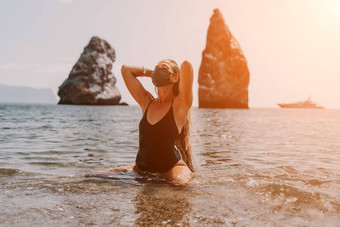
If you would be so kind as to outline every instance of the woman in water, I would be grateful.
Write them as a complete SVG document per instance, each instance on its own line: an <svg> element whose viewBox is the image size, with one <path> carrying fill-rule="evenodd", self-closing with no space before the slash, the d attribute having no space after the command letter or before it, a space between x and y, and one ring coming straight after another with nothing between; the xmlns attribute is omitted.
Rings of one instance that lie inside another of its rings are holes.
<svg viewBox="0 0 340 227"><path fill-rule="evenodd" d="M124 166L100 172L112 172L132 170L138 172L144 171L151 172L157 172L171 181L175 183L185 183L189 182L193 171L191 148L189 141L190 110L193 98L192 90L193 76L193 70L191 65L188 61L184 61L179 68L176 62L170 59L159 61L154 70L147 69L143 67L123 65L121 69L122 76L129 91L142 109L143 116L139 124L139 150L136 159L136 165ZM143 86L136 77L150 77L157 90L158 97L155 99Z"/></svg>

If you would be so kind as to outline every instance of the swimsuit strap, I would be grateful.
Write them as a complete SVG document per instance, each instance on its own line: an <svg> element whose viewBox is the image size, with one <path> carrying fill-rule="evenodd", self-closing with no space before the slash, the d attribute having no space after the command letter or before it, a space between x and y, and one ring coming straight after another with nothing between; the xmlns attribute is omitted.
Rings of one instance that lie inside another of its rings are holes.
<svg viewBox="0 0 340 227"><path fill-rule="evenodd" d="M154 100L151 100L148 105L146 109L147 110L148 109L150 105Z"/></svg>
<svg viewBox="0 0 340 227"><path fill-rule="evenodd" d="M147 112L150 105L154 100L151 100L148 105L144 113L145 116Z"/></svg>

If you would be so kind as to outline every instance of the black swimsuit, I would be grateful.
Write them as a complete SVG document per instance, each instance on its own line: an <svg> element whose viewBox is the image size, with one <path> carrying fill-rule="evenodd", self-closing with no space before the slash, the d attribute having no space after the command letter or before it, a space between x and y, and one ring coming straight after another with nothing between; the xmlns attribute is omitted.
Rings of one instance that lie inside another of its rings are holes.
<svg viewBox="0 0 340 227"><path fill-rule="evenodd" d="M172 105L166 115L159 121L153 125L150 124L147 119L147 115L148 109L152 101L151 101L148 106L140 122L139 127L139 150L136 159L136 164L138 168L144 171L157 172L165 172L171 169L181 158L181 156L175 144L175 142L179 135L174 117Z"/></svg>

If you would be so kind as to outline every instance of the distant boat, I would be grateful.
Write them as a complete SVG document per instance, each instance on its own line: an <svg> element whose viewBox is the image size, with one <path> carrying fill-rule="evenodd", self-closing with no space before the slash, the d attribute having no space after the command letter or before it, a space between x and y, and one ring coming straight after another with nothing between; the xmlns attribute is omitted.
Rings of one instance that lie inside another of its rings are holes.
<svg viewBox="0 0 340 227"><path fill-rule="evenodd" d="M292 103L288 103L282 104L278 103L278 105L282 108L309 108L320 109L324 109L324 107L320 106L319 106L315 103L311 101L311 98L306 99L308 100Z"/></svg>

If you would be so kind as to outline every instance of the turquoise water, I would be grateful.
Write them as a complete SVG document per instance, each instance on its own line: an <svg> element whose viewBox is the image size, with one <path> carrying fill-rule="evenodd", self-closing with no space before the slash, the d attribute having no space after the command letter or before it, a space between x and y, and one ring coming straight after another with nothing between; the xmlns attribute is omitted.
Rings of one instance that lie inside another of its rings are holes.
<svg viewBox="0 0 340 227"><path fill-rule="evenodd" d="M84 175L94 170L111 168L123 165L133 164L138 148L138 124L142 114L138 106L89 106L0 104L0 224L24 226L40 225L154 225L203 226L207 225L248 226L278 225L313 226L340 226L340 110L274 109L252 109L248 110L214 109L192 109L192 122L191 139L196 170L192 183L188 186L171 185L149 176L140 176L135 173L119 173L112 179L85 178Z"/></svg>

